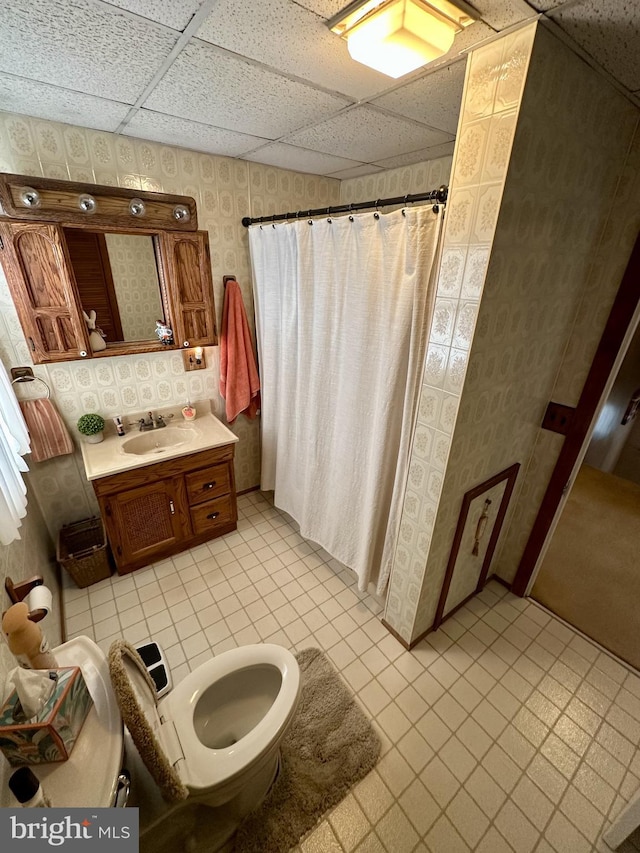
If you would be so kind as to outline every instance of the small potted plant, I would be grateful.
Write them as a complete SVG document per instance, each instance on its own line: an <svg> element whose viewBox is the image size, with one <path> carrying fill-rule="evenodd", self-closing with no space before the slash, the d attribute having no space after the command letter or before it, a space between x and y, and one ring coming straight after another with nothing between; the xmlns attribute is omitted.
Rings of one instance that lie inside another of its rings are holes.
<svg viewBox="0 0 640 853"><path fill-rule="evenodd" d="M79 431L85 438L85 442L90 443L98 443L104 440L103 431L105 424L104 419L99 414L89 413L81 416L76 424Z"/></svg>

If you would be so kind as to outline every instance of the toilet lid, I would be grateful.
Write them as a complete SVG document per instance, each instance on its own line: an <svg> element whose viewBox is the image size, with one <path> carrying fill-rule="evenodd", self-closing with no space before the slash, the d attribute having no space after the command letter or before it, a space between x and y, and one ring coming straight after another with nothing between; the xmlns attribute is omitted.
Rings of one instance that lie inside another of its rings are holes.
<svg viewBox="0 0 640 853"><path fill-rule="evenodd" d="M163 798L168 802L177 802L187 797L188 793L173 765L182 754L173 723L163 721L159 715L155 687L139 654L130 644L123 640L112 643L109 654L109 670L118 705L124 722L145 765L160 788Z"/></svg>

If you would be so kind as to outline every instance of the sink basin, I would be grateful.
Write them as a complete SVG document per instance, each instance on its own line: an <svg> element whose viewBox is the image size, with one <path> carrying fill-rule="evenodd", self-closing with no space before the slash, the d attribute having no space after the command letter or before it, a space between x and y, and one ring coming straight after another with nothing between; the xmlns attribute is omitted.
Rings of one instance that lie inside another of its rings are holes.
<svg viewBox="0 0 640 853"><path fill-rule="evenodd" d="M124 453L137 456L158 455L191 443L200 433L195 427L185 425L152 430L127 439L122 443L121 448Z"/></svg>

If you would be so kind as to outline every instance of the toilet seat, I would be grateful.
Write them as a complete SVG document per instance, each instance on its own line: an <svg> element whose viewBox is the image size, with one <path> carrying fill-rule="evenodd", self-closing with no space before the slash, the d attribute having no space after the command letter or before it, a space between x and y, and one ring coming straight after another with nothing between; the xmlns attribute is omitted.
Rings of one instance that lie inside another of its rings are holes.
<svg viewBox="0 0 640 853"><path fill-rule="evenodd" d="M135 701L143 718L138 725L126 721L135 744L149 770L165 795L164 785L168 769L174 778L169 780L169 789L182 788L184 793L178 791L171 801L182 799L186 793L198 795L232 780L269 753L269 749L281 736L297 707L300 684L300 674L297 662L288 650L274 644L256 644L232 649L200 665L162 699L158 701L153 683L134 649L124 641L116 641L110 652L110 667L118 702L124 714L122 691ZM237 742L220 749L207 747L199 738L193 721L198 701L206 691L226 676L250 669L274 666L280 673L280 688L264 716ZM121 661L124 672L124 690L118 690L111 659Z"/></svg>
<svg viewBox="0 0 640 853"><path fill-rule="evenodd" d="M175 765L182 782L194 793L214 787L237 776L271 747L288 723L297 707L300 677L297 661L288 650L273 644L254 644L230 650L202 664L185 678L165 697L159 701L158 707L164 730L167 723L172 723L183 755ZM233 745L218 749L205 746L199 738L194 725L194 714L198 701L206 690L226 676L254 667L272 666L280 671L281 681L279 692L267 712L257 724Z"/></svg>

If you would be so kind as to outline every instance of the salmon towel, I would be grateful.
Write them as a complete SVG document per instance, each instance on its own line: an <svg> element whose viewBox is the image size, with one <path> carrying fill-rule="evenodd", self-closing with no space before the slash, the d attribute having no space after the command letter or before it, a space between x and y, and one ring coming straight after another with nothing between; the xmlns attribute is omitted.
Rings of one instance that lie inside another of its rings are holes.
<svg viewBox="0 0 640 853"><path fill-rule="evenodd" d="M224 302L220 343L220 393L226 402L226 416L229 423L233 422L240 413L251 419L255 418L260 407L260 382L240 286L236 280L227 280Z"/></svg>
<svg viewBox="0 0 640 853"><path fill-rule="evenodd" d="M26 422L31 441L31 450L32 458L36 463L56 456L74 453L74 445L65 425L51 400L42 398L28 401L21 401L20 406Z"/></svg>

